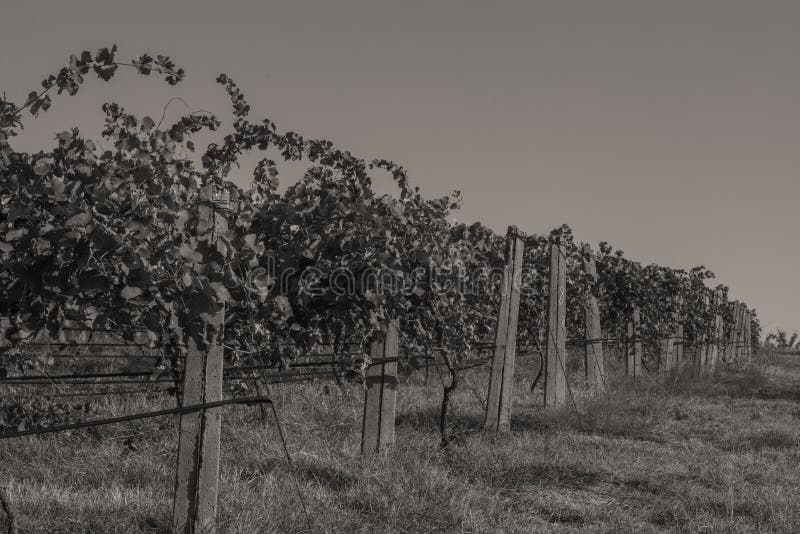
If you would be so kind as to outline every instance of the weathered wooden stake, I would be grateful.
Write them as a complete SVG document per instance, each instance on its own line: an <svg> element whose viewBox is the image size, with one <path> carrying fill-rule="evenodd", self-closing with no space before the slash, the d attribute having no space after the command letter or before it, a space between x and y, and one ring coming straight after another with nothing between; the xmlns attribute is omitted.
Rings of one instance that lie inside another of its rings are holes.
<svg viewBox="0 0 800 534"><path fill-rule="evenodd" d="M732 303L733 309L732 320L727 335L722 334L724 346L722 349L721 354L723 362L730 364L733 359L733 342L736 318L736 302Z"/></svg>
<svg viewBox="0 0 800 534"><path fill-rule="evenodd" d="M516 227L510 226L507 233L505 258L506 262L503 278L502 294L496 329L496 339L490 377L484 428L487 432L505 432L510 429L511 411L517 330L518 324L524 242Z"/></svg>
<svg viewBox="0 0 800 534"><path fill-rule="evenodd" d="M639 307L634 307L632 312L631 321L628 322L627 327L626 352L626 376L635 379L641 377L642 371L642 343L639 337L639 327L641 316Z"/></svg>
<svg viewBox="0 0 800 534"><path fill-rule="evenodd" d="M753 314L749 308L745 308L744 325L744 349L745 357L749 360L753 355Z"/></svg>
<svg viewBox="0 0 800 534"><path fill-rule="evenodd" d="M16 513L8 497L4 488L0 486L0 510L2 510L6 518L7 534L17 534L17 530Z"/></svg>
<svg viewBox="0 0 800 534"><path fill-rule="evenodd" d="M674 336L673 347L674 353L672 356L673 368L680 368L683 362L684 350L684 329L682 319L682 309L683 301L682 297L677 297L675 301L679 309L674 312L674 318L676 322L676 326L674 332Z"/></svg>
<svg viewBox="0 0 800 534"><path fill-rule="evenodd" d="M399 332L397 320L390 322L376 334L370 345L370 357L373 362L365 371L366 386L363 417L361 451L362 455L376 454L395 442L395 420L397 385L397 360L399 352Z"/></svg>
<svg viewBox="0 0 800 534"><path fill-rule="evenodd" d="M585 329L587 341L585 345L585 368L587 383L590 392L596 395L602 393L605 389L605 377L603 347L601 340L602 335L599 306L597 298L590 293L585 309ZM584 269L586 274L594 280L597 276L595 262L590 244L585 244L582 249L584 256Z"/></svg>
<svg viewBox="0 0 800 534"><path fill-rule="evenodd" d="M659 339L659 371L670 371L673 367L674 341L672 335L667 335L667 337Z"/></svg>
<svg viewBox="0 0 800 534"><path fill-rule="evenodd" d="M184 534L216 533L221 422L220 408L214 408L180 415L180 426L177 473L173 512L173 532ZM202 349L197 347L194 337L189 337L183 384L183 403L187 406L222 401L223 367L223 348L221 344L211 344ZM206 323L218 332L221 340L225 313L224 308L211 316Z"/></svg>
<svg viewBox="0 0 800 534"><path fill-rule="evenodd" d="M740 303L734 300L733 304L732 325L727 340L725 354L727 363L732 364L736 363L738 356L738 338L740 325L739 320Z"/></svg>
<svg viewBox="0 0 800 534"><path fill-rule="evenodd" d="M737 363L739 352L738 345L740 313L740 306L739 302L734 302L733 307L732 328L730 334L730 363Z"/></svg>
<svg viewBox="0 0 800 534"><path fill-rule="evenodd" d="M717 363L721 353L724 348L724 338L723 340L724 331L723 318L719 311L719 307L722 302L722 295L720 291L716 291L714 297L716 313L713 320L713 328L711 333L712 337L712 342L709 347L709 353L707 359L707 366L709 370L713 372L716 368Z"/></svg>
<svg viewBox="0 0 800 534"><path fill-rule="evenodd" d="M708 333L704 332L700 336L697 342L695 353L695 370L698 376L703 375L708 365L708 355L710 351L711 343L710 345ZM709 306L709 299L707 295L704 298L704 306L707 310Z"/></svg>
<svg viewBox="0 0 800 534"><path fill-rule="evenodd" d="M221 416L220 407L180 415L176 481L173 508L172 532L182 534L212 534L216 532L220 456ZM225 316L225 305L212 314L202 314L198 317L204 324L203 339L207 341L199 347L193 334L188 336L183 382L183 405L187 406L210 403L222 400L223 378L223 347ZM216 242L216 236L227 229L227 220L217 211L212 186L208 185L200 191L200 197L204 203L198 205L197 241Z"/></svg>
<svg viewBox="0 0 800 534"><path fill-rule="evenodd" d="M560 244L552 244L550 248L550 274L548 318L548 323L546 339L545 394L545 407L556 407L562 405L566 399L565 347L566 341L566 256L565 247Z"/></svg>
<svg viewBox="0 0 800 534"><path fill-rule="evenodd" d="M749 309L745 306L743 306L743 332L744 354L744 359L749 360L752 355L752 346L751 341L752 315Z"/></svg>
<svg viewBox="0 0 800 534"><path fill-rule="evenodd" d="M693 366L693 373L697 376L703 375L707 367L707 361L710 348L708 341L708 336L705 334L701 334L697 340L694 353Z"/></svg>
<svg viewBox="0 0 800 534"><path fill-rule="evenodd" d="M736 362L741 363L743 359L743 344L744 330L743 326L744 320L744 303L739 303L737 318L737 325L735 342L736 352Z"/></svg>
<svg viewBox="0 0 800 534"><path fill-rule="evenodd" d="M669 371L675 368L674 334L674 330L668 333L667 336L659 340L659 371Z"/></svg>
<svg viewBox="0 0 800 534"><path fill-rule="evenodd" d="M733 346L734 360L737 364L741 362L742 356L743 321L743 304L737 301L735 307L735 317L734 315L735 326L733 340Z"/></svg>
<svg viewBox="0 0 800 534"><path fill-rule="evenodd" d="M745 361L747 357L746 342L746 328L745 328L747 313L747 309L744 303L742 303L740 312L741 316L740 321L739 340L738 345L738 352L740 361Z"/></svg>

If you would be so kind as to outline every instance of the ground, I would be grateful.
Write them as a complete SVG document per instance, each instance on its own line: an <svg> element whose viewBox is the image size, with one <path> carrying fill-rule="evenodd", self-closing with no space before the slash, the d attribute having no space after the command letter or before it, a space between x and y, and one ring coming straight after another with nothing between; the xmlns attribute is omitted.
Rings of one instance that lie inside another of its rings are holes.
<svg viewBox="0 0 800 534"><path fill-rule="evenodd" d="M559 410L543 410L540 389L529 391L537 362L522 357L518 370L511 433L493 439L480 433L487 373L473 369L454 397L450 423L453 439L447 449L441 449L438 419L442 383L433 371L426 385L420 376L403 379L400 390L395 447L376 457L362 461L359 449L363 389L355 383L341 389L332 383L290 384L271 387L295 466L289 470L273 420L265 420L257 407L227 407L223 434L220 497L220 533L379 532L788 532L800 530L800 356L760 356L757 365L694 379L687 375L644 379L638 384L614 381L606 398L588 402L572 377L574 402ZM20 532L77 533L169 532L176 449L176 418L168 417L50 436L0 441L0 481L17 511ZM97 403L100 415L131 413L169 405L171 399L157 395L103 398Z"/></svg>

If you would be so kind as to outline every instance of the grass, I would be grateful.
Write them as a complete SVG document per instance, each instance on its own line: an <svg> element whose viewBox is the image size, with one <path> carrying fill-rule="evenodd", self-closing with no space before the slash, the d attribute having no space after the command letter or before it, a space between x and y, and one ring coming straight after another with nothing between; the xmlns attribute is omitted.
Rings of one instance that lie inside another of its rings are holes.
<svg viewBox="0 0 800 534"><path fill-rule="evenodd" d="M530 393L531 362L520 361L510 434L493 439L480 433L487 373L472 371L455 395L450 422L454 438L448 449L439 448L438 415L442 387L434 374L427 385L419 376L404 380L400 389L396 445L381 456L364 460L359 455L362 391L359 385L289 384L272 388L295 465L294 472L309 513L306 518L272 421L265 423L256 407L227 407L223 433L219 520L222 533L383 532L795 532L800 531L800 368L797 357L768 357L750 368L700 378L670 376L610 384L611 394L591 401L573 387L574 404L558 410L542 410L540 389ZM84 431L0 442L0 481L18 512L21 532L94 533L169 532L176 448L176 418L162 418ZM96 406L101 415L132 413L169 405L170 400L153 394L130 398L103 397Z"/></svg>

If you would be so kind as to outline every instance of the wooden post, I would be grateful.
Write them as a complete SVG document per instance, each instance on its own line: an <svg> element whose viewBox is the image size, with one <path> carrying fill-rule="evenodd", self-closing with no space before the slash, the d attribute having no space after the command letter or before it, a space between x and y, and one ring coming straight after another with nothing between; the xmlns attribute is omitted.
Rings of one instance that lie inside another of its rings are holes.
<svg viewBox="0 0 800 534"><path fill-rule="evenodd" d="M738 323L736 341L736 356L737 362L742 362L744 359L744 322L745 308L744 303L740 303L739 306Z"/></svg>
<svg viewBox="0 0 800 534"><path fill-rule="evenodd" d="M670 371L673 367L673 356L674 350L673 348L674 344L672 335L668 333L667 337L661 338L659 341L659 371Z"/></svg>
<svg viewBox="0 0 800 534"><path fill-rule="evenodd" d="M674 318L676 322L676 326L674 332L673 351L674 349L673 360L673 367L677 369L682 366L684 355L684 329L682 319L682 309L683 301L682 297L677 297L675 301L679 309L674 312Z"/></svg>
<svg viewBox="0 0 800 534"><path fill-rule="evenodd" d="M734 314L733 318L734 324L731 334L731 351L732 355L731 362L738 364L740 362L741 346L742 318L742 304L737 301L734 304Z"/></svg>
<svg viewBox="0 0 800 534"><path fill-rule="evenodd" d="M741 361L742 343L741 341L743 329L742 327L743 319L743 304L737 301L736 326L734 344L735 356L734 360L738 363L742 362Z"/></svg>
<svg viewBox="0 0 800 534"><path fill-rule="evenodd" d="M11 327L11 322L9 317L5 316L0 316L0 349L10 348L12 344L6 337L6 333Z"/></svg>
<svg viewBox="0 0 800 534"><path fill-rule="evenodd" d="M221 424L221 408L215 408L180 414L176 481L173 508L173 519L172 532L180 534L216 533L220 452ZM183 381L183 406L189 406L214 402L222 400L223 378L223 347L225 316L224 304L219 310L211 314L202 314L198 317L204 324L203 338L208 341L199 347L193 334L187 335L187 349ZM227 230L227 221L217 210L212 186L206 186L199 192L203 203L198 206L197 241L215 242L217 235Z"/></svg>
<svg viewBox="0 0 800 534"><path fill-rule="evenodd" d="M733 361L733 341L735 333L736 317L736 303L732 302L733 313L732 314L732 320L728 334L724 338L724 348L722 352L723 361L729 364Z"/></svg>
<svg viewBox="0 0 800 534"><path fill-rule="evenodd" d="M671 330L665 338L661 338L659 342L659 370L664 371L669 371L675 368L674 334L674 330Z"/></svg>
<svg viewBox="0 0 800 534"><path fill-rule="evenodd" d="M173 532L184 534L195 534L216 532L216 525L219 467L221 420L220 408L180 414L177 476L173 512ZM189 336L183 384L183 403L187 406L222 401L223 365L223 348L221 344L208 345L203 349L198 348L194 338ZM225 314L224 308L211 316L206 323L218 332L221 340Z"/></svg>
<svg viewBox="0 0 800 534"><path fill-rule="evenodd" d="M16 518L16 513L8 497L4 488L0 486L0 511L1 509L6 517L7 534L18 534Z"/></svg>
<svg viewBox="0 0 800 534"><path fill-rule="evenodd" d="M724 339L723 341L724 330L723 319L718 307L722 304L722 295L720 291L716 291L714 297L715 308L716 312L713 320L712 337L712 341L709 347L709 353L707 359L707 367L712 373L715 369L722 350L724 349Z"/></svg>
<svg viewBox="0 0 800 534"><path fill-rule="evenodd" d="M745 326L747 310L745 303L741 303L740 310L739 344L738 342L739 350L739 356L740 360L744 360L746 358L745 333Z"/></svg>
<svg viewBox="0 0 800 534"><path fill-rule="evenodd" d="M597 298L590 293L585 309L585 333L587 340L585 347L585 368L588 390L595 395L602 393L605 389L605 378L603 346L600 340L602 336L599 306ZM584 271L594 281L597 276L595 262L590 244L585 244L582 249L584 256Z"/></svg>
<svg viewBox="0 0 800 534"><path fill-rule="evenodd" d="M744 351L743 355L745 359L749 361L752 354L751 332L752 324L752 315L749 309L745 306L743 306L743 335Z"/></svg>
<svg viewBox="0 0 800 534"><path fill-rule="evenodd" d="M640 311L639 307L634 307L632 312L631 321L628 322L627 327L626 352L626 376L630 378L636 379L640 377L642 373L642 341L639 339Z"/></svg>
<svg viewBox="0 0 800 534"><path fill-rule="evenodd" d="M747 321L744 327L748 329L744 331L747 338L747 357L752 358L754 354L753 347L753 312L747 309Z"/></svg>
<svg viewBox="0 0 800 534"><path fill-rule="evenodd" d="M697 376L703 375L708 364L708 356L711 346L707 332L703 332L697 340L697 344L695 352L695 368ZM708 295L704 295L704 307L707 311L709 307L709 300Z"/></svg>
<svg viewBox="0 0 800 534"><path fill-rule="evenodd" d="M730 363L738 363L739 347L738 339L740 326L739 322L740 318L740 305L738 301L734 302L733 313L733 320L732 329L730 335Z"/></svg>
<svg viewBox="0 0 800 534"><path fill-rule="evenodd" d="M524 242L516 227L510 226L507 233L505 257L506 261L503 279L502 294L496 329L496 338L488 391L484 429L488 432L505 432L510 429L511 411L517 330L519 313L521 280Z"/></svg>
<svg viewBox="0 0 800 534"><path fill-rule="evenodd" d="M551 244L550 249L550 274L548 318L548 323L546 340L545 393L545 407L557 407L564 403L566 399L565 347L566 341L566 254L564 246L560 244Z"/></svg>
<svg viewBox="0 0 800 534"><path fill-rule="evenodd" d="M709 350L708 335L704 333L697 339L694 353L693 366L693 373L697 376L702 375L707 367L708 354L710 349Z"/></svg>
<svg viewBox="0 0 800 534"><path fill-rule="evenodd" d="M366 383L362 431L361 454L366 455L378 453L395 442L395 420L397 385L397 360L399 352L399 332L397 320L390 322L376 334L370 345L370 358L374 361L366 370L365 377Z"/></svg>
<svg viewBox="0 0 800 534"><path fill-rule="evenodd" d="M742 329L742 303L735 301L734 303L733 316L733 323L729 338L729 363L738 364L740 360L741 341Z"/></svg>

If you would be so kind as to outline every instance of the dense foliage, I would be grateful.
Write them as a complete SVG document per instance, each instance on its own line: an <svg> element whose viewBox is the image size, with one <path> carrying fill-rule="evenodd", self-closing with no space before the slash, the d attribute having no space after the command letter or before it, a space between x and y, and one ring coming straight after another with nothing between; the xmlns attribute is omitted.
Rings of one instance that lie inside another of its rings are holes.
<svg viewBox="0 0 800 534"><path fill-rule="evenodd" d="M404 168L388 160L364 161L328 142L281 130L270 119L251 120L249 104L236 84L225 74L216 79L231 99L233 121L223 139L198 152L192 139L201 131L217 131L222 125L216 116L203 112L191 113L170 124L130 114L116 103L104 104L103 149L74 129L57 134L54 146L32 154L15 151L12 140L22 126L24 110L35 116L51 108L53 92L75 95L91 71L107 82L124 66L142 75L157 74L173 86L185 76L169 57L144 55L128 63L118 61L116 47L71 56L69 65L45 79L22 106L0 99L0 308L4 317L0 345L11 353L44 329L56 337L67 321L89 328L113 328L131 337L134 329L146 329L153 345L163 346L173 360L182 354L190 336L196 343L223 342L229 364L277 364L324 343L338 351L348 342L362 342L387 319L398 319L409 359L437 344L462 358L493 337L503 265L504 238L481 224L453 224L448 217L460 204L460 193L428 200L410 182ZM583 337L583 303L590 292L599 297L604 324L609 332L621 332L635 304L642 310L644 336L671 329L680 315L691 340L704 335L715 311L728 309L727 288L719 287L719 301L705 283L714 275L702 267L686 271L633 262L604 242L595 256L599 276L593 281L584 274L585 255L565 225L546 235L526 236L520 334L520 345L540 345L546 310L550 244L559 243L566 250L570 337ZM248 188L239 188L228 179L244 154L254 151L263 153ZM304 161L308 167L299 182L278 193L279 162ZM376 194L371 183L377 172L390 173L399 190L395 196ZM209 316L225 308L225 326L219 332L208 323Z"/></svg>

